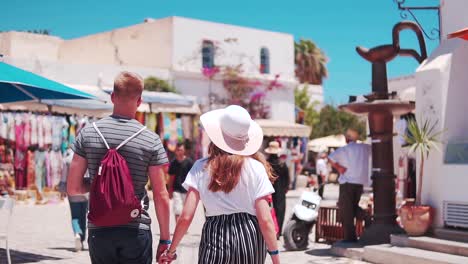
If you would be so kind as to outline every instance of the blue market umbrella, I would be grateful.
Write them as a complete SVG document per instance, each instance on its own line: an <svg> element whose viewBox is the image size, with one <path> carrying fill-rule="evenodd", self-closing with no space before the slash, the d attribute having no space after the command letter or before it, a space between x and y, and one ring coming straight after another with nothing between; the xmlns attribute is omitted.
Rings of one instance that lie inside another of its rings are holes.
<svg viewBox="0 0 468 264"><path fill-rule="evenodd" d="M95 97L91 95L35 74L2 62L0 62L0 103L7 103L25 101L36 101L40 102L43 100L78 99L95 99Z"/></svg>

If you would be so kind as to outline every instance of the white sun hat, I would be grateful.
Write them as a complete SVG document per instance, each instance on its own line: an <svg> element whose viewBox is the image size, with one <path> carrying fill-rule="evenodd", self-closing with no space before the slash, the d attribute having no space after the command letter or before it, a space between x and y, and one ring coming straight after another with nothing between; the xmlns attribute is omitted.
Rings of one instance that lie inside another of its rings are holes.
<svg viewBox="0 0 468 264"><path fill-rule="evenodd" d="M214 110L201 115L200 120L209 138L217 147L226 152L233 154L245 156L249 156L257 152L261 147L263 140L263 132L260 126L256 122L252 120L246 109L236 105L231 105L223 109Z"/></svg>

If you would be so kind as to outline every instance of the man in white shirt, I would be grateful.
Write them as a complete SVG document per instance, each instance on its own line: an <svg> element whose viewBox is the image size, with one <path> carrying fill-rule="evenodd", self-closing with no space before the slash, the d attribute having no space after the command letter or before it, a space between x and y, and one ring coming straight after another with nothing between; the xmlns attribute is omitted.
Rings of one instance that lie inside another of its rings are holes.
<svg viewBox="0 0 468 264"><path fill-rule="evenodd" d="M327 159L327 153L323 152L319 154L319 157L316 162L316 171L319 187L318 193L323 199L324 185L328 178L329 173L329 169Z"/></svg>
<svg viewBox="0 0 468 264"><path fill-rule="evenodd" d="M357 241L354 222L354 218L360 213L359 201L363 191L363 187L369 185L369 160L371 153L371 146L367 144L357 143L359 136L358 131L349 128L346 133L346 140L348 145L338 149L329 156L329 160L331 164L340 174L339 181L340 187L338 205L340 210L344 233L344 240L347 242L353 242Z"/></svg>

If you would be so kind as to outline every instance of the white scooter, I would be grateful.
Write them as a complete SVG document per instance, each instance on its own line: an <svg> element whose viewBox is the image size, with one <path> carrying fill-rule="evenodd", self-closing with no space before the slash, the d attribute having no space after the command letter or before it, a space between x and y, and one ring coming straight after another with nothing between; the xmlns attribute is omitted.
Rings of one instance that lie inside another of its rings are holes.
<svg viewBox="0 0 468 264"><path fill-rule="evenodd" d="M283 232L284 244L285 249L290 251L299 250L305 250L308 245L308 236L316 222L318 215L320 203L322 199L317 192L318 188L314 188L314 191L307 191L303 192L298 203L294 207L292 216L286 225Z"/></svg>

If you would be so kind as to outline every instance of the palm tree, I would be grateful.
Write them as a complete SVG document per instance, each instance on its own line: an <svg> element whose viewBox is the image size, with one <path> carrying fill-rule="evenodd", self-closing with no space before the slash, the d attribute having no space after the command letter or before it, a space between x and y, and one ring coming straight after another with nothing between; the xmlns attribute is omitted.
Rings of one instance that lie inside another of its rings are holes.
<svg viewBox="0 0 468 264"><path fill-rule="evenodd" d="M418 122L412 118L408 122L408 132L405 136L405 140L410 146L410 152L419 154L420 158L420 162L419 175L417 185L416 205L421 205L422 184L424 169L425 160L427 159L432 149L438 149L438 145L441 143L439 138L445 131L436 131L437 122L431 122L427 119L421 122Z"/></svg>
<svg viewBox="0 0 468 264"><path fill-rule="evenodd" d="M296 67L295 72L297 77L301 83L307 83L312 84L321 85L323 81L323 78L326 78L328 74L326 67L327 59L324 53L313 41L309 40L301 39L300 41L295 43L295 65Z"/></svg>

